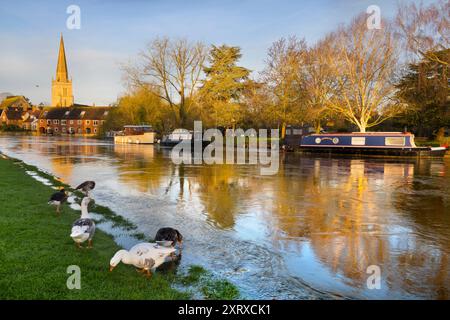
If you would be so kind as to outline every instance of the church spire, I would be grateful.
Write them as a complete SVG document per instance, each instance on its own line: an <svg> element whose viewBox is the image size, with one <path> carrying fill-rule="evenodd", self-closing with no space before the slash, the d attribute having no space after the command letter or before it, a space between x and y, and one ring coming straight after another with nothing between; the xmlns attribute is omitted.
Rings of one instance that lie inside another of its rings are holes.
<svg viewBox="0 0 450 320"><path fill-rule="evenodd" d="M56 81L58 81L67 82L69 78L68 77L67 65L66 60L64 44L62 33L61 32L58 60L56 74Z"/></svg>
<svg viewBox="0 0 450 320"><path fill-rule="evenodd" d="M52 80L52 106L57 107L69 107L74 105L74 99L72 91L72 82L68 76L67 65L65 53L64 42L62 33L60 39L60 44L58 57L58 61L56 71L56 79Z"/></svg>

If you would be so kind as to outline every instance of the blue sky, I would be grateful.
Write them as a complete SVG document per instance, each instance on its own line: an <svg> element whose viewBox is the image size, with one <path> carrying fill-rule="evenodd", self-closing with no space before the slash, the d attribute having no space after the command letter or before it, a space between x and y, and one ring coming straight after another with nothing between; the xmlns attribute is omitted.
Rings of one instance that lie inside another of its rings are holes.
<svg viewBox="0 0 450 320"><path fill-rule="evenodd" d="M79 103L102 105L114 102L124 91L120 65L135 58L150 40L157 36L183 37L208 44L225 44L241 46L243 56L240 64L255 71L255 75L263 68L265 56L271 43L284 36L297 35L312 43L341 23L349 22L354 15L366 11L368 6L374 4L379 6L384 17L393 15L397 6L397 0L313 0L308 1L282 0L192 0L104 1L82 1L78 0L64 1L10 1L0 0L0 91L26 95L35 103L50 101L51 80L55 73L60 32L64 35L69 74L72 78L75 101ZM81 30L66 29L67 8L71 3L81 7Z"/></svg>

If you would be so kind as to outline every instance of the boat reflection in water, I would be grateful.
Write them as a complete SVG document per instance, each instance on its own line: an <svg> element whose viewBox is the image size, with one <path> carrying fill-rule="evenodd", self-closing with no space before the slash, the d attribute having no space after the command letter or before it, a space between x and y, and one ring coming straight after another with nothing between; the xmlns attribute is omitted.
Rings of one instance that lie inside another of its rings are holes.
<svg viewBox="0 0 450 320"><path fill-rule="evenodd" d="M245 297L254 298L300 299L317 298L417 298L450 299L450 268L448 259L450 250L450 159L365 159L335 158L287 154L281 156L279 174L272 176L259 176L259 167L246 165L176 165L171 162L170 150L146 145L113 145L92 140L39 137L14 137L0 136L0 150L51 171L73 186L83 177L98 181L95 197L100 204L107 205L139 226L139 231L152 236L160 226L176 226L186 238L180 268L194 263L203 265L228 278L239 286ZM381 290L369 290L367 286L367 268L373 264L381 268Z"/></svg>

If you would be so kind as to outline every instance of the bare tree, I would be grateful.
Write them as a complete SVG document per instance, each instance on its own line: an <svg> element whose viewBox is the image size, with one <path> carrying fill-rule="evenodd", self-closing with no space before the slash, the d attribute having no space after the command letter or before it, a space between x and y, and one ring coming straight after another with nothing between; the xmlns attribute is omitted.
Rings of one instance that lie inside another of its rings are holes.
<svg viewBox="0 0 450 320"><path fill-rule="evenodd" d="M414 3L400 5L398 11L396 18L396 25L399 33L402 37L404 44L407 51L427 60L437 62L444 65L448 65L448 62L440 59L436 52L443 50L448 49L450 44L450 1L446 0L439 0L435 3L432 3L425 7L421 2L418 6Z"/></svg>
<svg viewBox="0 0 450 320"><path fill-rule="evenodd" d="M332 66L333 61L336 57L333 45L333 39L329 34L313 47L309 49L305 57L303 66L301 69L303 83L302 87L305 92L304 106L305 108L306 120L314 124L317 133L319 133L321 128L322 122L332 114L327 106L331 97L336 94L336 83Z"/></svg>
<svg viewBox="0 0 450 320"><path fill-rule="evenodd" d="M168 38L157 38L149 43L145 51L141 52L140 57L140 61L135 65L124 68L127 77L133 85L142 87L149 86L154 86L157 90L151 91L159 94L160 98L167 102L174 111L176 111L179 123L182 127L186 126L187 118L187 114L194 100L195 93L200 83L201 79L203 65L207 54L206 47L201 43L191 43L185 39L171 40Z"/></svg>
<svg viewBox="0 0 450 320"><path fill-rule="evenodd" d="M273 112L281 123L282 128L282 137L284 139L287 122L301 121L300 117L301 97L302 92L301 89L300 69L307 50L306 42L295 37L291 37L287 39L283 38L275 42L269 50L265 69L262 73L262 80L273 94L275 110Z"/></svg>
<svg viewBox="0 0 450 320"><path fill-rule="evenodd" d="M395 87L393 81L394 74L398 57L396 41L389 25L385 24L381 30L367 30L365 15L359 15L349 26L340 28L337 32L328 38L334 39L335 47L333 53L334 57L328 60L333 69L336 88L335 93L327 100L327 107L332 111L336 112L358 127L361 132L366 132L366 129L377 125L401 112L402 106L398 101L394 100Z"/></svg>

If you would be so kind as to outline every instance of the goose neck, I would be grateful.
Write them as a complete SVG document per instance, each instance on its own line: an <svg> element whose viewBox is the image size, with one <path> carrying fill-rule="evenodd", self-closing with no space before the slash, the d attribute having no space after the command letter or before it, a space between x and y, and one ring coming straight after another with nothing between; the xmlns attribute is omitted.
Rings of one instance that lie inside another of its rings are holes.
<svg viewBox="0 0 450 320"><path fill-rule="evenodd" d="M84 219L89 219L90 217L87 207L88 206L82 205L81 206L81 218Z"/></svg>

